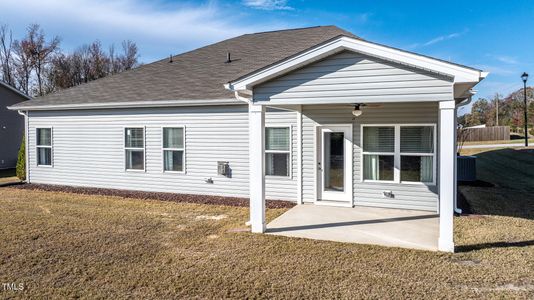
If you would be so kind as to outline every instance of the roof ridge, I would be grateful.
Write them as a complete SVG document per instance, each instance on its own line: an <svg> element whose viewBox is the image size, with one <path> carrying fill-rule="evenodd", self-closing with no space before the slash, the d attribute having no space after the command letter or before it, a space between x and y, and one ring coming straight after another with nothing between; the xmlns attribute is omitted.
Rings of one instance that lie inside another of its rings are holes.
<svg viewBox="0 0 534 300"><path fill-rule="evenodd" d="M258 32L243 34L244 35L252 35L268 33L282 32L289 31L301 30L317 28L324 27L335 27L340 29L340 28L334 25L315 25L317 26L312 26L296 28L291 28L275 30L271 30Z"/></svg>

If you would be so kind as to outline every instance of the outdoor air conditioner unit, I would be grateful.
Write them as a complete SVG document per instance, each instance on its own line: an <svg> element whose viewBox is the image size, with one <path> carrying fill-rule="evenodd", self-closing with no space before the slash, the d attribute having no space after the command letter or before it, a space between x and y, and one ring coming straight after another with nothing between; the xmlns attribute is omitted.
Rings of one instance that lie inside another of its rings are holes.
<svg viewBox="0 0 534 300"><path fill-rule="evenodd" d="M458 156L457 159L457 181L475 181L477 180L476 175L476 156Z"/></svg>

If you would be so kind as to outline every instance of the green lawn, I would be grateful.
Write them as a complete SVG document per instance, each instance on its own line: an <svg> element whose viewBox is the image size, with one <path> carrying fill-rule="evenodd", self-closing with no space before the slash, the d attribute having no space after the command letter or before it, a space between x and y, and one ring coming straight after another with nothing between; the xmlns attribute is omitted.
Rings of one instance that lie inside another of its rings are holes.
<svg viewBox="0 0 534 300"><path fill-rule="evenodd" d="M341 298L380 298L385 299L422 298L534 298L534 223L533 219L496 216L455 218L457 253L451 254L374 246L299 239L250 233L242 231L248 216L248 208L175 203L150 200L141 200L6 188L0 188L0 282L23 283L24 291L0 291L0 298L18 297L33 298L224 298L302 298L306 299ZM284 209L269 209L266 214L270 220L283 213Z"/></svg>
<svg viewBox="0 0 534 300"><path fill-rule="evenodd" d="M526 148L476 149L463 149L462 154L477 155L477 178L482 181L490 183L494 185L493 187L460 186L460 190L469 202L474 212L482 214L508 216L526 218L534 221L534 147Z"/></svg>

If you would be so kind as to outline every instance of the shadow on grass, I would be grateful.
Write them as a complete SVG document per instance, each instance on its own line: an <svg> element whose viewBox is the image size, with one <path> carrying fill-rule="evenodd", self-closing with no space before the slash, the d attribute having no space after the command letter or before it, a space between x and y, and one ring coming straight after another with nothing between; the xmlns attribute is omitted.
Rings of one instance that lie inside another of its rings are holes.
<svg viewBox="0 0 534 300"><path fill-rule="evenodd" d="M0 169L0 178L4 178L16 176L16 169Z"/></svg>
<svg viewBox="0 0 534 300"><path fill-rule="evenodd" d="M477 181L469 184L463 183L459 183L459 205L463 200L467 209L467 213L504 216L534 219L534 148L505 148L501 149L486 150L481 149L479 153L474 154L477 158Z"/></svg>
<svg viewBox="0 0 534 300"><path fill-rule="evenodd" d="M494 248L502 248L519 247L523 247L534 246L534 240L527 240L529 241L511 242L499 242L487 243L468 245L456 246L455 248L455 252L458 253L462 253L480 250Z"/></svg>

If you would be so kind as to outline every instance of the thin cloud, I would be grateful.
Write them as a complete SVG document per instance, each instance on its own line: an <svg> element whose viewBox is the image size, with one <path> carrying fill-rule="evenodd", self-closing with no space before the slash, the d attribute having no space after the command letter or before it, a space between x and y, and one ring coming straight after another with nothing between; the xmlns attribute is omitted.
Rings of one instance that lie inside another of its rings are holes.
<svg viewBox="0 0 534 300"><path fill-rule="evenodd" d="M237 17L233 14L231 9L224 9L216 2L207 2L199 4L173 4L161 2L149 2L138 0L50 0L45 1L35 0L1 0L0 5L0 10L3 16L1 22L6 23L13 29L18 36L22 36L25 27L32 23L39 23L49 35L60 35L63 39L62 46L69 48L98 39L105 45L127 39L136 41L141 51L141 59L145 61L148 57L143 53L149 53L148 60L165 57L170 54L192 49L207 44L245 33L277 29L282 29L294 26L290 21L278 21L256 22Z"/></svg>
<svg viewBox="0 0 534 300"><path fill-rule="evenodd" d="M466 32L455 32L457 33L453 33L446 35L439 36L435 38L430 40L423 44L423 46L429 46L443 41L453 39L459 37L465 33Z"/></svg>
<svg viewBox="0 0 534 300"><path fill-rule="evenodd" d="M475 67L485 71L489 71L491 74L496 75L502 75L504 76L516 74L519 72L516 70L505 67L494 65L489 65L483 64L485 65L475 65Z"/></svg>
<svg viewBox="0 0 534 300"><path fill-rule="evenodd" d="M423 43L416 43L412 44L407 47L409 49L414 49L416 48L429 46L445 41L457 38L465 34L470 30L466 29L460 32L456 32L445 35L438 36Z"/></svg>
<svg viewBox="0 0 534 300"><path fill-rule="evenodd" d="M488 54L487 56L492 58L500 62L507 64L518 64L518 62L516 58L514 57L503 55L498 55Z"/></svg>
<svg viewBox="0 0 534 300"><path fill-rule="evenodd" d="M244 0L242 5L244 5L251 8L263 10L293 10L295 9L287 4L287 0Z"/></svg>

